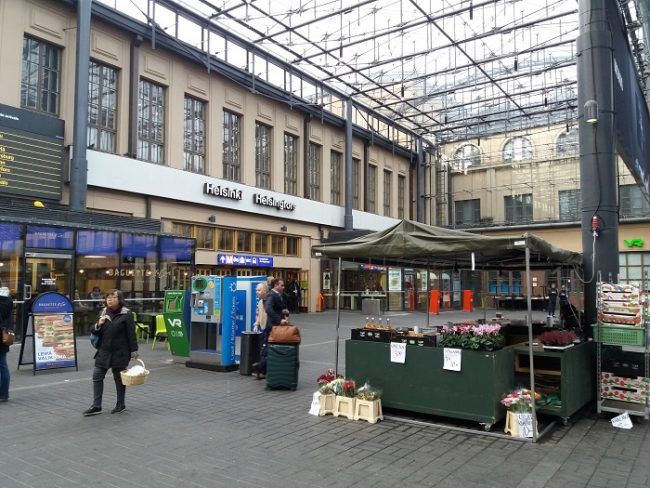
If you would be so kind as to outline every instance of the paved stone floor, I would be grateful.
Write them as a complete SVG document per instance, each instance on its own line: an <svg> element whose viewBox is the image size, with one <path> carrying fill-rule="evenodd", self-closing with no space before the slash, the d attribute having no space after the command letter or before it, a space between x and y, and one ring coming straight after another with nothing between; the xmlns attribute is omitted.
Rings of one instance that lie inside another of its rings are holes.
<svg viewBox="0 0 650 488"><path fill-rule="evenodd" d="M10 402L0 405L0 488L113 487L209 487L442 487L650 487L650 442L647 422L635 423L632 431L614 429L607 420L589 412L566 427L560 425L540 443L533 444L393 420L370 424L307 414L316 377L334 363L335 312L329 311L319 314L302 314L293 318L302 328L300 383L297 392L266 392L263 382L236 373L212 373L171 363L163 343L152 349L141 344L142 356L152 373L147 384L127 390L127 411L120 415L109 415L115 396L112 382L107 380L103 414L85 419L80 413L90 405L92 353L87 337L78 338L79 372L72 369L33 375L29 368L15 372L18 352L15 347L9 355L13 378ZM340 361L343 365L344 342L353 326L358 326L363 319L358 312L342 312ZM394 314L390 320L396 325L424 325L423 314ZM447 312L433 321L456 320L459 316Z"/></svg>

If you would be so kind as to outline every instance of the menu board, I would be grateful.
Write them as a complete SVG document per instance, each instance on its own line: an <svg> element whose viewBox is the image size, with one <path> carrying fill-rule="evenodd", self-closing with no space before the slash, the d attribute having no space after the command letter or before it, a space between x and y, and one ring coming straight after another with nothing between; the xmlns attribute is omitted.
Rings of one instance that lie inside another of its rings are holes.
<svg viewBox="0 0 650 488"><path fill-rule="evenodd" d="M76 362L73 323L73 314L34 314L33 319L34 334L35 366L36 370L48 369L75 366Z"/></svg>
<svg viewBox="0 0 650 488"><path fill-rule="evenodd" d="M61 196L64 153L64 123L60 119L0 104L0 195L12 194L44 199L59 200Z"/></svg>

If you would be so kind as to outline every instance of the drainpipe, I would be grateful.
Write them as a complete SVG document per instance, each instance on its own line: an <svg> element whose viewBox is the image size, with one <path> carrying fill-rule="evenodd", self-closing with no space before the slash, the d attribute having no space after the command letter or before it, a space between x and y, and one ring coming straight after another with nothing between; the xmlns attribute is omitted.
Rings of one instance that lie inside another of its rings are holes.
<svg viewBox="0 0 650 488"><path fill-rule="evenodd" d="M353 190L352 185L352 172L353 174L352 161L352 112L353 104L351 99L348 99L346 105L345 159L344 167L345 179L345 199L344 228L346 230L353 230L352 195Z"/></svg>

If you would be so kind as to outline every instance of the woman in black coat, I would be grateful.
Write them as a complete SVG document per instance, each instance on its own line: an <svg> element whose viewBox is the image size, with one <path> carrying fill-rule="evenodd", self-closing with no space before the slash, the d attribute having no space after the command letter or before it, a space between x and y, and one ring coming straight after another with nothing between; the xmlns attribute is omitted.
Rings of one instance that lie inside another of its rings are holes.
<svg viewBox="0 0 650 488"><path fill-rule="evenodd" d="M117 403L111 413L120 413L125 410L125 387L122 383L120 374L128 365L131 359L138 359L138 346L135 333L135 325L132 312L126 307L122 292L113 288L107 292L105 300L105 307L101 312L97 322L92 329L101 336L101 343L95 355L95 366L92 377L94 397L92 406L84 412L85 416L95 415L101 413L104 379L108 369L112 370L117 392Z"/></svg>
<svg viewBox="0 0 650 488"><path fill-rule="evenodd" d="M9 398L9 393L10 373L7 362L7 354L9 351L9 346L5 344L0 343L0 402L6 402ZM13 301L9 293L9 289L5 287L0 287L0 328L6 328L10 331L13 331L12 316Z"/></svg>

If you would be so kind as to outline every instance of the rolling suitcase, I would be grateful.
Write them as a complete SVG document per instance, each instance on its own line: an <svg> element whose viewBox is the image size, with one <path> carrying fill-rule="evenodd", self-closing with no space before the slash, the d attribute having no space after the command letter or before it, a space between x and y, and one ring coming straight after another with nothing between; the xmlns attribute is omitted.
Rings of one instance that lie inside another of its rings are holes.
<svg viewBox="0 0 650 488"><path fill-rule="evenodd" d="M268 353L266 377L267 384L266 388L272 390L279 389L296 390L298 381L299 357L299 345L290 345L268 344Z"/></svg>

